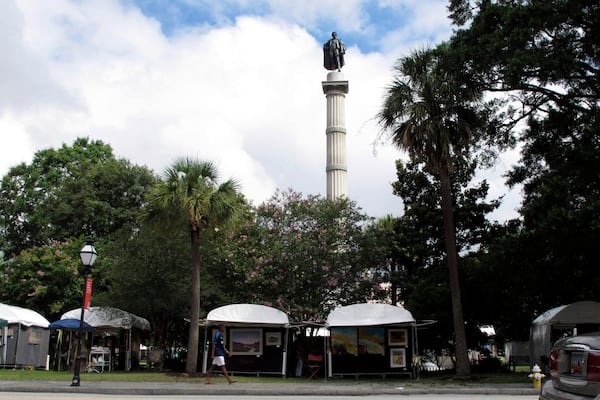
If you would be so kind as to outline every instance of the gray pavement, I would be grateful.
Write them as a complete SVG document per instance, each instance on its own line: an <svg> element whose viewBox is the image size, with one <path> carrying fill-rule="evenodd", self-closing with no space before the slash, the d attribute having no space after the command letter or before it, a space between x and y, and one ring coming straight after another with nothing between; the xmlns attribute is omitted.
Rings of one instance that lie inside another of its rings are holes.
<svg viewBox="0 0 600 400"><path fill-rule="evenodd" d="M416 381L397 381L385 380L374 382L324 381L308 381L292 379L283 380L279 383L236 382L230 386L223 378L215 379L213 384L209 385L202 383L128 382L88 382L82 381L80 387L71 387L70 382L58 381L0 381L0 392L78 393L89 393L123 395L142 395L146 396L159 395L217 395L242 396L247 395L260 396L289 395L300 396L304 395L317 396L345 396L388 395L392 394L403 395L430 394L472 394L533 395L539 394L539 389L534 389L530 383L516 384L487 384L473 383L434 385L423 384Z"/></svg>

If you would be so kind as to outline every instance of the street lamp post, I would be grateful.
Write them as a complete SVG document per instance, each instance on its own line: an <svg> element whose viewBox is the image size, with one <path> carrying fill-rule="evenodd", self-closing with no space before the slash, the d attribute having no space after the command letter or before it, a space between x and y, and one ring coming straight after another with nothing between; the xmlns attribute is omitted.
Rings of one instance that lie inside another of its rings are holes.
<svg viewBox="0 0 600 400"><path fill-rule="evenodd" d="M83 290L83 296L79 327L78 330L77 353L76 360L74 367L74 375L72 381L71 386L80 386L80 372L82 355L81 352L81 342L83 334L84 314L86 303L86 290L88 274L97 257L97 253L92 241L88 239L85 246L80 251L80 257L84 268L83 275L84 279Z"/></svg>

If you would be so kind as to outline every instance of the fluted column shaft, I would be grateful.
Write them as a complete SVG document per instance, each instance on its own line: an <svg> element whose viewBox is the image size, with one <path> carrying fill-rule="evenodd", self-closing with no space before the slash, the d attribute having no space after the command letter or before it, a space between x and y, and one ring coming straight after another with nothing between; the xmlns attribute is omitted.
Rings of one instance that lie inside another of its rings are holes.
<svg viewBox="0 0 600 400"><path fill-rule="evenodd" d="M323 92L325 93L327 101L327 117L326 136L327 150L326 157L327 193L327 198L331 200L348 196L347 189L346 139L345 114L345 96L349 90L349 84L344 78L342 72L329 72L327 76L327 81L322 82Z"/></svg>

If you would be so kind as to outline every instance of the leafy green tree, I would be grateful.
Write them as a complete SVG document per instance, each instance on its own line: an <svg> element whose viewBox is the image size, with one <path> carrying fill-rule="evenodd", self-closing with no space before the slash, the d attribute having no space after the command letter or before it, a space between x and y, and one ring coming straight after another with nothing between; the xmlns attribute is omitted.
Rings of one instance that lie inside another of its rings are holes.
<svg viewBox="0 0 600 400"><path fill-rule="evenodd" d="M477 79L485 90L508 96L514 106L505 108L507 132L519 138L522 144L521 160L508 176L509 185L523 185L524 198L521 209L522 223L518 228L510 230L505 239L492 247L499 255L493 260L506 259L504 270L512 270L523 275L521 282L536 282L530 286L516 285L528 294L518 308L519 321L529 319L551 307L579 300L598 300L595 247L600 231L600 178L597 172L600 165L600 86L598 80L600 53L600 3L592 1L568 0L550 0L542 2L500 0L472 3L465 0L451 0L450 9L457 25L461 26L450 42L457 62L465 73ZM522 338L523 328L515 327L511 331ZM530 276L530 271L536 271L535 277Z"/></svg>
<svg viewBox="0 0 600 400"><path fill-rule="evenodd" d="M38 151L29 165L23 163L11 168L0 183L0 234L6 255L10 258L26 248L47 244L66 241L73 237L87 237L102 238L118 230L125 225L133 224L142 205L145 191L156 180L148 169L132 165L127 161L115 158L109 145L80 137L71 146L63 145L59 150L49 149Z"/></svg>
<svg viewBox="0 0 600 400"><path fill-rule="evenodd" d="M172 345L180 345L184 343L181 333L183 319L189 316L189 295L191 288L189 277L190 246L186 242L188 237L183 230L180 232L162 231L143 224L133 235L129 229L124 229L111 237L111 241L106 244L101 258L107 266L105 276L108 290L94 297L94 303L125 309L150 321L152 329L152 346L164 349Z"/></svg>
<svg viewBox="0 0 600 400"><path fill-rule="evenodd" d="M481 93L477 90L461 81L443 63L444 47L440 47L435 51L418 51L407 57L401 59L396 66L396 76L393 83L388 89L384 104L379 114L379 120L385 130L389 131L394 145L408 152L412 158L422 161L439 178L446 254L449 271L453 321L456 342L456 376L467 376L471 373L468 359L459 281L458 258L450 176L452 157L462 156L468 149L478 116L472 105L480 100Z"/></svg>
<svg viewBox="0 0 600 400"><path fill-rule="evenodd" d="M447 270L438 177L429 172L424 163L413 161L405 162L397 161L397 181L393 183L394 194L402 198L405 207L404 214L396 220L393 226L394 236L393 246L397 249L396 263L400 265L398 276L400 299L416 318L425 320L432 319L438 321L434 329L429 330L431 334L420 339L420 343L439 350L446 349L453 339L452 309L448 306L450 295L447 283ZM474 176L478 166L475 161L467 162L459 159L453 162L454 167L450 175L454 208L457 251L460 255L460 268L461 292L464 303L465 321L481 321L489 323L489 314L479 314L480 309L484 309L489 303L483 302L487 297L471 301L473 291L469 275L476 272L481 276L480 269L473 267L471 259L479 257L482 246L489 242L494 225L486 220L486 215L498 207L499 201L488 201L488 186L486 181L474 182ZM487 284L491 296L495 294ZM468 341L469 345L473 345L472 341Z"/></svg>
<svg viewBox="0 0 600 400"><path fill-rule="evenodd" d="M62 314L71 309L81 307L83 292L83 278L81 273L82 267L79 256L79 252L84 243L83 239L76 239L69 242L61 243L57 242L24 250L14 257L0 265L0 271L2 282L0 286L0 302L17 305L35 310L51 321L59 319ZM94 287L100 290L105 286L102 281L101 262L92 269L92 276L98 275L99 279L94 279Z"/></svg>
<svg viewBox="0 0 600 400"><path fill-rule="evenodd" d="M462 28L457 30L451 40L452 51L458 58L462 72L478 79L487 90L501 92L511 92L514 100L519 100L520 106L513 110L519 118L527 117L537 112L546 112L550 107L575 110L585 113L595 113L600 95L598 83L600 39L597 27L600 22L600 6L597 2L588 0L548 0L543 2L520 0L481 1L474 4L468 0L450 0L449 9L455 24Z"/></svg>
<svg viewBox="0 0 600 400"><path fill-rule="evenodd" d="M224 258L223 263L230 272L229 280L237 287L237 298L243 301L270 305L288 313L295 321L322 321L335 306L364 301L371 292L373 283L368 274L368 265L362 264L365 257L361 255L362 225L369 219L358 210L355 204L346 200L332 201L316 196L305 196L290 190L285 192L277 191L271 199L256 208L255 218L224 242L220 251Z"/></svg>
<svg viewBox="0 0 600 400"><path fill-rule="evenodd" d="M529 250L532 243L524 239L522 232L522 223L518 220L513 220L501 225L495 225L491 228L488 236L489 240L482 243L477 253L465 260L464 286L467 290L464 297L469 309L471 319L493 325L496 331L497 338L525 341L529 339L532 316L539 314L540 300L537 294L544 274L532 267Z"/></svg>
<svg viewBox="0 0 600 400"><path fill-rule="evenodd" d="M406 262L405 257L408 253L408 250L402 246L401 232L397 231L398 219L390 215L379 219L372 223L367 225L364 230L365 233L362 247L367 259L366 266L370 266L375 275L381 277L383 283L389 283L389 291L383 290L379 290L374 293L374 297L389 300L392 305L398 305L401 301L401 297L405 295Z"/></svg>
<svg viewBox="0 0 600 400"><path fill-rule="evenodd" d="M188 341L188 355L186 363L186 371L190 374L196 374L199 340L198 322L200 315L200 247L201 239L212 235L218 230L228 226L234 222L241 211L243 203L238 191L238 183L231 179L219 184L216 169L212 163L195 160L187 158L181 158L165 171L164 179L159 181L151 190L148 197L149 203L146 216L149 221L159 221L163 224L173 223L169 226L177 227L189 233L191 242L191 284L192 288L190 308L190 325Z"/></svg>

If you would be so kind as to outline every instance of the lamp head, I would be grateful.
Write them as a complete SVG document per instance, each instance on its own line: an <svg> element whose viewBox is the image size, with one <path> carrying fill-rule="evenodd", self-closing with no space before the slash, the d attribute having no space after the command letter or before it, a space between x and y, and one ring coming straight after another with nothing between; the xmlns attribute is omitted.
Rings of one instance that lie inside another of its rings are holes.
<svg viewBox="0 0 600 400"><path fill-rule="evenodd" d="M97 257L97 253L96 250L92 244L93 243L89 238L86 243L82 249L80 251L80 257L82 262L84 266L89 267L91 267L94 263Z"/></svg>

